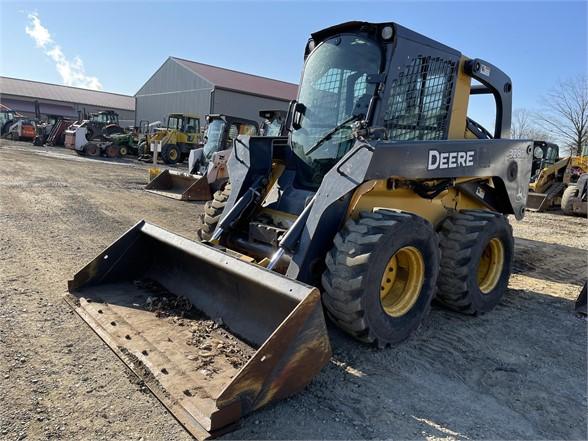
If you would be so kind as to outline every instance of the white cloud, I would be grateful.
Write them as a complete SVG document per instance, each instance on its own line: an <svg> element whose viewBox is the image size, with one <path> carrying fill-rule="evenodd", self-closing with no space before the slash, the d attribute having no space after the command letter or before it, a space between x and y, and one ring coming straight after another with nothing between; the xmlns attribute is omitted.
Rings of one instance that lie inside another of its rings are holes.
<svg viewBox="0 0 588 441"><path fill-rule="evenodd" d="M52 38L49 30L42 25L37 13L32 13L27 15L30 21L30 26L25 26L25 32L34 40L37 47L43 49L45 54L55 63L55 66L62 79L63 84L70 86L81 87L96 90L102 90L102 86L97 77L87 75L82 60L77 56L71 60L66 57L61 48Z"/></svg>
<svg viewBox="0 0 588 441"><path fill-rule="evenodd" d="M47 28L42 25L38 16L36 13L29 13L28 16L31 26L26 26L25 31L36 43L37 47L41 48L45 48L46 45L52 42L51 36Z"/></svg>

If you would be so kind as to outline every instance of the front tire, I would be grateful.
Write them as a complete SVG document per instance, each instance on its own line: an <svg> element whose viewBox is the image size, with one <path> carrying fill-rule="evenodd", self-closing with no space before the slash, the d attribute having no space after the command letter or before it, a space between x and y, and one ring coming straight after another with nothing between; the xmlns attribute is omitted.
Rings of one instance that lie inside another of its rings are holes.
<svg viewBox="0 0 588 441"><path fill-rule="evenodd" d="M162 149L162 156L161 154L163 160L165 164L171 165L175 164L179 162L181 158L181 154L180 150L177 145L171 144L166 144Z"/></svg>
<svg viewBox="0 0 588 441"><path fill-rule="evenodd" d="M95 157L99 156L100 154L100 149L97 144L93 143L87 143L83 148L83 153L88 156Z"/></svg>
<svg viewBox="0 0 588 441"><path fill-rule="evenodd" d="M561 207L564 214L569 215L574 215L573 206L573 198L576 197L579 191L577 184L570 184L564 191L561 200Z"/></svg>
<svg viewBox="0 0 588 441"><path fill-rule="evenodd" d="M504 215L490 211L476 210L469 210L454 214L443 222L440 233L441 266L438 287L437 300L449 308L463 313L475 315L488 312L498 304L506 291L512 267L514 248L514 240L512 234L512 228Z"/></svg>
<svg viewBox="0 0 588 441"><path fill-rule="evenodd" d="M380 209L370 213L362 212L357 220L349 219L335 238L333 247L326 257L326 269L322 277L323 301L329 316L338 326L358 340L384 347L389 344L396 344L407 338L422 322L429 312L436 285L439 265L439 252L437 236L430 223L421 217L409 213Z"/></svg>
<svg viewBox="0 0 588 441"><path fill-rule="evenodd" d="M200 241L210 240L218 223L231 192L231 185L228 181L223 188L215 192L212 200L206 202L204 208L204 213L202 216L202 227L197 231L197 235Z"/></svg>

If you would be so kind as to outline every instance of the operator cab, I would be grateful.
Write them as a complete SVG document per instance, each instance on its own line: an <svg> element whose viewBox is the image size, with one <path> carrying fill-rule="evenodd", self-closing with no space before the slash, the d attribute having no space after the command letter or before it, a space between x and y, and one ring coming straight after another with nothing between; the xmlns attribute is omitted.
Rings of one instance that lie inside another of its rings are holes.
<svg viewBox="0 0 588 441"><path fill-rule="evenodd" d="M262 119L262 123L260 127L260 136L275 137L284 136L286 121L287 112L280 110L266 110L258 112Z"/></svg>
<svg viewBox="0 0 588 441"><path fill-rule="evenodd" d="M118 113L111 111L100 111L102 112L95 113L90 115L90 121L95 122L101 124L108 125L113 124L118 125L119 123Z"/></svg>
<svg viewBox="0 0 588 441"><path fill-rule="evenodd" d="M198 117L184 114L171 114L168 116L167 129L177 130L183 133L192 134L196 134L200 132L200 120Z"/></svg>
<svg viewBox="0 0 588 441"><path fill-rule="evenodd" d="M208 162L214 153L232 148L234 140L240 135L257 136L259 128L258 124L254 121L225 115L215 114L206 115L207 126L205 136L205 143L203 153L204 159Z"/></svg>

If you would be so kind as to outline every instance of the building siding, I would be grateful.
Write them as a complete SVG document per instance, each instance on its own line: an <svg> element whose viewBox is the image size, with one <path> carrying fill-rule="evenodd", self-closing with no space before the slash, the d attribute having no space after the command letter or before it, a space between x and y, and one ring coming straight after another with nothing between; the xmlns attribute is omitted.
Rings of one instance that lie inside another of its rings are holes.
<svg viewBox="0 0 588 441"><path fill-rule="evenodd" d="M269 98L216 88L214 94L214 100L213 113L220 113L237 117L246 118L260 122L259 110L287 110L289 102L282 100Z"/></svg>
<svg viewBox="0 0 588 441"><path fill-rule="evenodd" d="M50 106L59 106L64 112L60 112L57 108L57 113L68 118L77 118L78 112L94 113L99 111L108 110L115 110L119 115L119 121L122 127L126 127L134 125L135 117L135 112L129 110L110 107L92 105L81 103L77 103L58 101L40 98L36 99L31 97L26 97L15 95L2 94L0 98L0 102L7 103L9 108L13 102L30 103L30 111L20 111L17 106L16 110L24 116L31 117L35 117L34 108L34 102L38 101L40 105L41 115L46 116L48 112L45 112L43 104Z"/></svg>
<svg viewBox="0 0 588 441"><path fill-rule="evenodd" d="M146 120L151 122L158 121L165 122L168 114L174 112L199 114L201 118L201 125L204 126L204 117L210 110L210 102L211 92L214 86L209 82L169 58L140 89L136 95L136 122Z"/></svg>

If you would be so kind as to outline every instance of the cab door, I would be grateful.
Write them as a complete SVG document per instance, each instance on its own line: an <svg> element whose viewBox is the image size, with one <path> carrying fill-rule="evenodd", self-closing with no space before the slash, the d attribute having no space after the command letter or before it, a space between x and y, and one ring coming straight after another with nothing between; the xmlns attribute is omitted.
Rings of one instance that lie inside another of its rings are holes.
<svg viewBox="0 0 588 441"><path fill-rule="evenodd" d="M199 142L200 128L200 119L191 117L185 117L184 132L186 135L186 143L191 144L195 144Z"/></svg>

